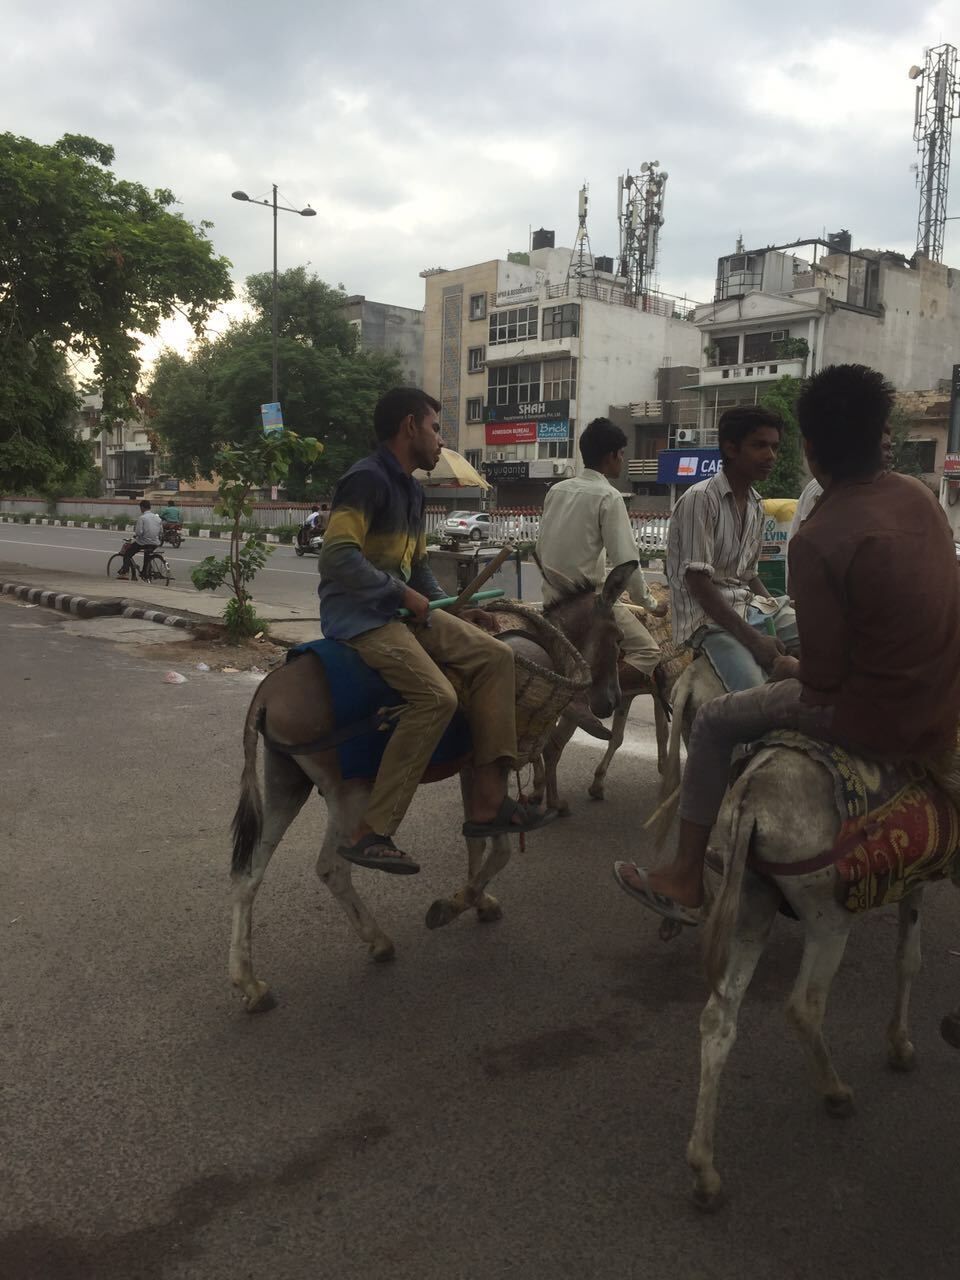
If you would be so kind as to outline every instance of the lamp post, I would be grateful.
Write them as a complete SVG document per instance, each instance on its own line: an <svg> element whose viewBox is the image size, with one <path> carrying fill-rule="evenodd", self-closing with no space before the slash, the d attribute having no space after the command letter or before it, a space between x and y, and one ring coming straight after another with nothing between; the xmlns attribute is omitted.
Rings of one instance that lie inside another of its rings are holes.
<svg viewBox="0 0 960 1280"><path fill-rule="evenodd" d="M232 191L232 197L237 200L256 204L272 209L273 217L273 257L272 290L272 399L275 404L279 401L278 380L278 277L277 254L277 220L278 210L286 211L306 217L316 216L316 211L308 205L302 209L295 209L291 207L278 205L277 200L277 184L272 185L272 201L252 199L245 191Z"/></svg>

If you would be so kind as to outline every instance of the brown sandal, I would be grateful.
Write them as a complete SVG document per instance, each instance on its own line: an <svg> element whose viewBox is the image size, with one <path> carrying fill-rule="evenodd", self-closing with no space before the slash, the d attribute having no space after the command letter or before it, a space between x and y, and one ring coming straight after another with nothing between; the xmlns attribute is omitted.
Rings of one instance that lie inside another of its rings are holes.
<svg viewBox="0 0 960 1280"><path fill-rule="evenodd" d="M421 866L406 853L398 849L391 837L369 832L351 846L338 846L337 854L351 863L370 869L380 870L396 874L413 874L419 872Z"/></svg>

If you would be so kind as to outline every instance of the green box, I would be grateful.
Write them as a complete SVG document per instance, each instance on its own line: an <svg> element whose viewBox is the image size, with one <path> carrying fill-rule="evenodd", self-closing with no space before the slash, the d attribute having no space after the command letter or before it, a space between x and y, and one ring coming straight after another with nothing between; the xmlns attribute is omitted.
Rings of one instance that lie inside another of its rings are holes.
<svg viewBox="0 0 960 1280"><path fill-rule="evenodd" d="M776 596L786 595L786 558L767 560L760 559L758 567L758 576L770 593Z"/></svg>

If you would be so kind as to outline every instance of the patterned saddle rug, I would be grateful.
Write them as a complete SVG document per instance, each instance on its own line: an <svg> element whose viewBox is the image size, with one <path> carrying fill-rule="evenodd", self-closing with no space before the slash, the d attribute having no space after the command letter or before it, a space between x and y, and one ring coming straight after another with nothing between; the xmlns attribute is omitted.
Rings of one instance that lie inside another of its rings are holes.
<svg viewBox="0 0 960 1280"><path fill-rule="evenodd" d="M341 775L345 779L370 779L376 776L396 720L388 712L403 705L403 698L374 671L348 646L333 640L321 639L299 645L289 651L287 660L291 661L306 653L312 653L324 666L336 725L330 736L330 748L336 748ZM457 711L434 752L423 781L437 781L452 776L470 753L471 739L465 716ZM324 749L316 743L314 750Z"/></svg>
<svg viewBox="0 0 960 1280"><path fill-rule="evenodd" d="M919 882L948 876L960 845L960 814L952 801L918 762L888 763L865 760L834 744L819 742L795 732L779 731L745 746L738 758L739 770L763 747L778 747L802 752L826 770L832 779L841 826L833 847L799 863L776 864L751 858L751 866L761 874L780 875L804 874L833 865L837 871L839 900L852 913L901 901Z"/></svg>

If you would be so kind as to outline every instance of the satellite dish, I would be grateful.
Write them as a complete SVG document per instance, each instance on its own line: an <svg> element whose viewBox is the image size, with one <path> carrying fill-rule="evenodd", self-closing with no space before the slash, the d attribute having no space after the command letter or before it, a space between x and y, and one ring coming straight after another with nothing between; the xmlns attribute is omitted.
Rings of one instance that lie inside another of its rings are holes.
<svg viewBox="0 0 960 1280"><path fill-rule="evenodd" d="M644 162L641 164L640 171L642 173L647 173L651 166L648 162Z"/></svg>
<svg viewBox="0 0 960 1280"><path fill-rule="evenodd" d="M908 77L913 80L917 80L924 73L922 68L914 64L910 68L908 72Z"/></svg>

